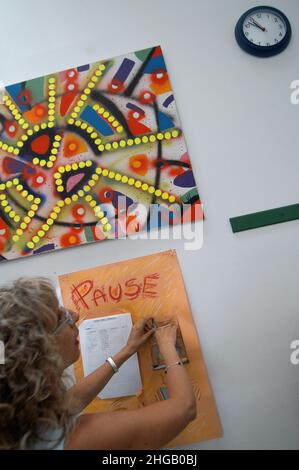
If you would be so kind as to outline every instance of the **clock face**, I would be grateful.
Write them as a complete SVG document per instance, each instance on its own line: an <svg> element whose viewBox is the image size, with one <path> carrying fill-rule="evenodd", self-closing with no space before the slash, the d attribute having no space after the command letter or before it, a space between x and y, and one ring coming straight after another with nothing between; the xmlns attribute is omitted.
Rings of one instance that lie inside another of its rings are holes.
<svg viewBox="0 0 299 470"><path fill-rule="evenodd" d="M248 41L258 46L272 46L277 44L284 39L287 31L286 23L282 17L276 13L269 10L262 10L262 9L254 12L246 17L243 24L243 32Z"/></svg>
<svg viewBox="0 0 299 470"><path fill-rule="evenodd" d="M280 53L285 50L289 43L292 35L292 31L290 23L286 15L276 8L267 6L256 6L246 11L239 19L235 28L235 33L236 41L243 50L248 53L258 57L270 57Z"/></svg>

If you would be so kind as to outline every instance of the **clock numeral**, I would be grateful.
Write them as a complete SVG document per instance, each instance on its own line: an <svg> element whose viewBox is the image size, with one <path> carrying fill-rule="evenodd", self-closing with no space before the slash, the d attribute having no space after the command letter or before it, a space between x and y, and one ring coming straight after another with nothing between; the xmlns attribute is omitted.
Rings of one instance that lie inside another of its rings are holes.
<svg viewBox="0 0 299 470"><path fill-rule="evenodd" d="M275 37L275 41L277 44L278 41Z"/></svg>
<svg viewBox="0 0 299 470"><path fill-rule="evenodd" d="M274 18L274 22L276 22L277 24L278 20L277 18L276 18Z"/></svg>
<svg viewBox="0 0 299 470"><path fill-rule="evenodd" d="M250 23L249 23L245 24L245 26L246 28L250 28L251 24L250 26Z"/></svg>
<svg viewBox="0 0 299 470"><path fill-rule="evenodd" d="M270 43L268 42L265 44L268 46L270 46Z"/></svg>
<svg viewBox="0 0 299 470"><path fill-rule="evenodd" d="M280 31L279 36L282 37L282 33Z"/></svg>
<svg viewBox="0 0 299 470"><path fill-rule="evenodd" d="M245 33L245 36L248 36L249 34L249 32L247 30Z"/></svg>

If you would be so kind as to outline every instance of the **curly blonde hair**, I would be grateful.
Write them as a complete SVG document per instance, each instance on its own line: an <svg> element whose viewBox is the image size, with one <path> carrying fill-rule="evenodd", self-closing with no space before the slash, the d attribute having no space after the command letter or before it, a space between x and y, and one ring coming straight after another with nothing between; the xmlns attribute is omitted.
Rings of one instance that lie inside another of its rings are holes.
<svg viewBox="0 0 299 470"><path fill-rule="evenodd" d="M0 340L4 343L5 353L5 359L4 364L0 365L0 449L23 449L30 448L33 443L45 437L45 430L56 428L61 430L61 441L66 434L69 426L69 414L66 408L65 399L66 388L62 379L63 363L58 351L56 339L51 333L57 325L59 304L54 287L49 279L43 278L29 278L23 277L4 287L0 287Z"/></svg>

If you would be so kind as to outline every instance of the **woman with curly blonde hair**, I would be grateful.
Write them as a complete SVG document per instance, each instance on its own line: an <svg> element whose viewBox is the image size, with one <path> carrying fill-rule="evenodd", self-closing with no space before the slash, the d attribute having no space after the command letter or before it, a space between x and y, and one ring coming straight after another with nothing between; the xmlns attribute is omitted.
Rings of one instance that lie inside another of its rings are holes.
<svg viewBox="0 0 299 470"><path fill-rule="evenodd" d="M21 278L10 284L0 288L0 338L5 348L4 364L0 364L0 449L141 449L155 449L165 445L186 427L196 416L195 398L189 378L184 368L180 363L175 347L176 333L176 326L172 323L163 328L153 328L152 319L146 318L134 324L125 347L91 374L67 389L63 376L64 370L78 359L79 353L78 329L76 325L78 314L66 310L59 305L54 286L47 278ZM168 368L167 379L169 398L163 402L158 402L137 410L86 414L80 414L84 409L102 390L118 368L138 350L154 333Z"/></svg>

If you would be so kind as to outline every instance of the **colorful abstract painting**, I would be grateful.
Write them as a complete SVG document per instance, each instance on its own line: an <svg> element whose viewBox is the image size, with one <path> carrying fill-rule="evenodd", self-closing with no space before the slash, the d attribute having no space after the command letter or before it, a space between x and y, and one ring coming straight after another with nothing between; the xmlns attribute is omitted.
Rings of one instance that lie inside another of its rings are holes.
<svg viewBox="0 0 299 470"><path fill-rule="evenodd" d="M187 214L193 220L198 217L199 198L161 48L158 46L124 55L7 86L1 96L0 113L0 249L1 261L115 237L126 229L128 233L149 230L149 214L152 205L158 206L161 214L156 225L161 226L165 220L181 224ZM182 208L179 215L171 209L175 204Z"/></svg>

